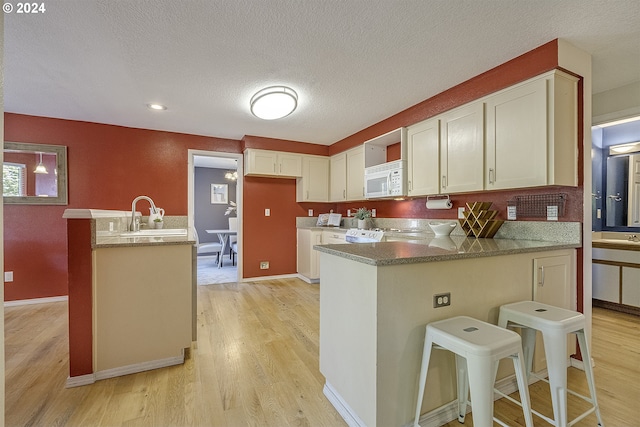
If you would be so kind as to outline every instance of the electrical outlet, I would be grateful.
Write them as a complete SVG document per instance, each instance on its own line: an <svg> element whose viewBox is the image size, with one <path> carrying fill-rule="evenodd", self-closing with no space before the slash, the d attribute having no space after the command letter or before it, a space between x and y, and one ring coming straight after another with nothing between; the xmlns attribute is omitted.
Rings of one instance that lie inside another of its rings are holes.
<svg viewBox="0 0 640 427"><path fill-rule="evenodd" d="M269 269L269 262L267 261L264 261L260 262L260 269Z"/></svg>
<svg viewBox="0 0 640 427"><path fill-rule="evenodd" d="M434 295L433 307L438 308L448 306L451 304L451 294L449 293L441 293L443 294L438 294Z"/></svg>
<svg viewBox="0 0 640 427"><path fill-rule="evenodd" d="M374 219L375 218L377 213L376 210L377 209L372 209L371 211L371 215Z"/></svg>
<svg viewBox="0 0 640 427"><path fill-rule="evenodd" d="M268 216L266 217L270 216L270 210L271 209L267 208L265 210L265 216Z"/></svg>
<svg viewBox="0 0 640 427"><path fill-rule="evenodd" d="M464 213L465 209L464 207L458 207L458 219L465 219Z"/></svg>
<svg viewBox="0 0 640 427"><path fill-rule="evenodd" d="M13 271L6 271L8 272L4 272L4 282L13 282Z"/></svg>
<svg viewBox="0 0 640 427"><path fill-rule="evenodd" d="M309 217L313 217L314 216L314 212L313 209L308 209L308 215Z"/></svg>

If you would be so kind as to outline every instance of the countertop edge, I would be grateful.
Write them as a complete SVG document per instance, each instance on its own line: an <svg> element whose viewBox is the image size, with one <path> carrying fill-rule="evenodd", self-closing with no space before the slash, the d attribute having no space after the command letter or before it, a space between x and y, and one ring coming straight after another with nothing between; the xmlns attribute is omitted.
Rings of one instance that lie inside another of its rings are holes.
<svg viewBox="0 0 640 427"><path fill-rule="evenodd" d="M369 265L378 266L383 266L445 261L508 255L512 255L524 253L543 252L567 249L576 249L581 247L581 244L575 243L549 242L543 242L548 244L531 247L512 248L504 249L496 249L484 252L470 252L444 253L422 256L412 256L393 258L377 259L361 255L345 252L340 249L341 245L315 245L314 249L322 252ZM406 243L405 244L412 245L412 243ZM381 242L380 244L385 244L385 242Z"/></svg>
<svg viewBox="0 0 640 427"><path fill-rule="evenodd" d="M636 251L640 251L640 244L619 243L619 244L607 242L599 242L595 239L592 243L592 248L611 249L617 250Z"/></svg>
<svg viewBox="0 0 640 427"><path fill-rule="evenodd" d="M195 240L179 240L175 241L142 241L120 242L114 242L96 243L92 244L92 249L113 248L137 247L148 246L157 246L180 245L195 245ZM140 237L135 239L150 239L148 238ZM136 240L134 239L126 239L129 240Z"/></svg>

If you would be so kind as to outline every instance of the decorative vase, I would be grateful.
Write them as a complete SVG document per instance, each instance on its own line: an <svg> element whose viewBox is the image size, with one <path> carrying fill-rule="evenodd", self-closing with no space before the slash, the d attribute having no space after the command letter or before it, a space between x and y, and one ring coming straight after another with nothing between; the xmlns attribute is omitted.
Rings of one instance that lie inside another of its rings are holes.
<svg viewBox="0 0 640 427"><path fill-rule="evenodd" d="M157 229L162 229L163 227L163 221L156 221L157 222L154 222L156 230Z"/></svg>
<svg viewBox="0 0 640 427"><path fill-rule="evenodd" d="M366 224L367 220L365 219L358 219L358 229L364 229L366 228Z"/></svg>

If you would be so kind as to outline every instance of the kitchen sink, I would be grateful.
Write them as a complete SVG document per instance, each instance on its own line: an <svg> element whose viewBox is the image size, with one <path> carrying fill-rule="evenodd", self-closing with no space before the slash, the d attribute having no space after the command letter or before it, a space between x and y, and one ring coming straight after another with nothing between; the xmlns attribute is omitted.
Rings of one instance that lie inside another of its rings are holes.
<svg viewBox="0 0 640 427"><path fill-rule="evenodd" d="M134 232L125 232L120 234L120 237L128 238L145 237L170 237L187 236L187 229L148 229Z"/></svg>

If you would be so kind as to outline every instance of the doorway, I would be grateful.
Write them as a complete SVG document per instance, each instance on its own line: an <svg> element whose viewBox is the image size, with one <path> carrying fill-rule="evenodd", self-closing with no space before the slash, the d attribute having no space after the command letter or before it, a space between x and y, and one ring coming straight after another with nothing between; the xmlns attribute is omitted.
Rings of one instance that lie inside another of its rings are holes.
<svg viewBox="0 0 640 427"><path fill-rule="evenodd" d="M196 150L189 150L188 181L188 226L197 232L199 243L218 243L225 248L218 252L208 252L197 256L197 285L206 285L242 281L242 210L243 158L241 154Z"/></svg>

